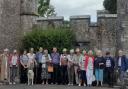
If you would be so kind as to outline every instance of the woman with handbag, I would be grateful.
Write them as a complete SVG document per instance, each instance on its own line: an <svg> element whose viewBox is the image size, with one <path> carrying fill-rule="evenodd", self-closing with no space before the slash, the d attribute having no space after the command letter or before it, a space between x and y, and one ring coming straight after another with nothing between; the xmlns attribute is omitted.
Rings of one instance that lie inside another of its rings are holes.
<svg viewBox="0 0 128 89"><path fill-rule="evenodd" d="M81 86L80 79L80 72L79 61L82 55L80 49L78 48L76 48L76 52L75 57L73 63L74 61L74 67L75 75L75 79L76 85L77 85Z"/></svg>
<svg viewBox="0 0 128 89"><path fill-rule="evenodd" d="M44 53L42 57L42 75L41 73L42 79L42 84L48 84L48 80L50 77L48 71L48 65L51 61L51 58L49 53L48 55L48 50L46 49L45 48Z"/></svg>
<svg viewBox="0 0 128 89"><path fill-rule="evenodd" d="M102 55L102 51L100 50L98 50L96 54L97 54L97 57L95 58L94 65L95 69L95 73L97 84L98 87L100 81L101 85L100 83L101 87L103 84L103 73L105 65L105 61L103 56Z"/></svg>

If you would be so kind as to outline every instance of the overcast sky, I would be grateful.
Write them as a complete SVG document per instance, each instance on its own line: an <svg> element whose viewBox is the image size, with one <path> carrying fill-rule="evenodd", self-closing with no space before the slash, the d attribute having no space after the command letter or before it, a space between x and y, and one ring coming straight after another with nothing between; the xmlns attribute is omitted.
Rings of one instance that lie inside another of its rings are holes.
<svg viewBox="0 0 128 89"><path fill-rule="evenodd" d="M66 20L67 18L68 20L69 16L74 15L91 15L91 19L92 21L96 21L96 10L100 10L104 9L103 6L103 1L105 0L51 0L51 4L55 7L56 12L58 16L64 16Z"/></svg>

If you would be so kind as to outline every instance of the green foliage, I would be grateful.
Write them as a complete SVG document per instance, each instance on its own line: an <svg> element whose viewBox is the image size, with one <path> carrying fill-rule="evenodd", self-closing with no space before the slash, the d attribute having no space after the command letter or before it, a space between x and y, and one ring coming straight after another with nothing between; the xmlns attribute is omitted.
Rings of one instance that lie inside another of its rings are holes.
<svg viewBox="0 0 128 89"><path fill-rule="evenodd" d="M27 50L32 47L37 51L39 47L42 47L48 49L50 52L53 47L57 47L59 50L60 52L61 50L61 53L63 48L67 48L68 49L73 48L75 40L75 39L74 35L72 31L66 28L57 28L55 29L51 28L53 29L48 29L36 28L35 30L34 28L32 32L26 34L23 39L23 44L22 49L27 49Z"/></svg>
<svg viewBox="0 0 128 89"><path fill-rule="evenodd" d="M104 0L104 3L103 4L106 10L107 10L112 14L116 14L117 12L117 0Z"/></svg>
<svg viewBox="0 0 128 89"><path fill-rule="evenodd" d="M38 9L38 14L43 17L47 17L51 16L56 15L55 12L55 10L53 6L51 5L50 4L50 0L39 0L38 4L39 2Z"/></svg>

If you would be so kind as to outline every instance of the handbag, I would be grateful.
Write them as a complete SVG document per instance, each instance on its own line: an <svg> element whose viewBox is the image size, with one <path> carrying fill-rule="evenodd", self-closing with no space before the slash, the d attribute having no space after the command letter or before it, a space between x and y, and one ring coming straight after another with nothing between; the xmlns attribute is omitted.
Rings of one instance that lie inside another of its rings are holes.
<svg viewBox="0 0 128 89"><path fill-rule="evenodd" d="M53 66L51 65L49 65L48 68L48 72L54 72Z"/></svg>
<svg viewBox="0 0 128 89"><path fill-rule="evenodd" d="M92 80L94 82L96 80L95 75L93 75Z"/></svg>

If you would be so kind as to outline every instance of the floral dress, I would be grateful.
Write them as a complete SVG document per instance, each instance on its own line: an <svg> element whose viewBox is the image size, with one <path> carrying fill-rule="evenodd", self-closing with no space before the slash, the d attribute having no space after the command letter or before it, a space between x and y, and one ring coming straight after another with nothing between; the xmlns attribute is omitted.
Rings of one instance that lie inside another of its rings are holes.
<svg viewBox="0 0 128 89"><path fill-rule="evenodd" d="M42 79L49 79L50 77L49 73L48 72L48 63L50 59L51 61L51 58L49 54L44 54L42 57L42 74L41 75Z"/></svg>

